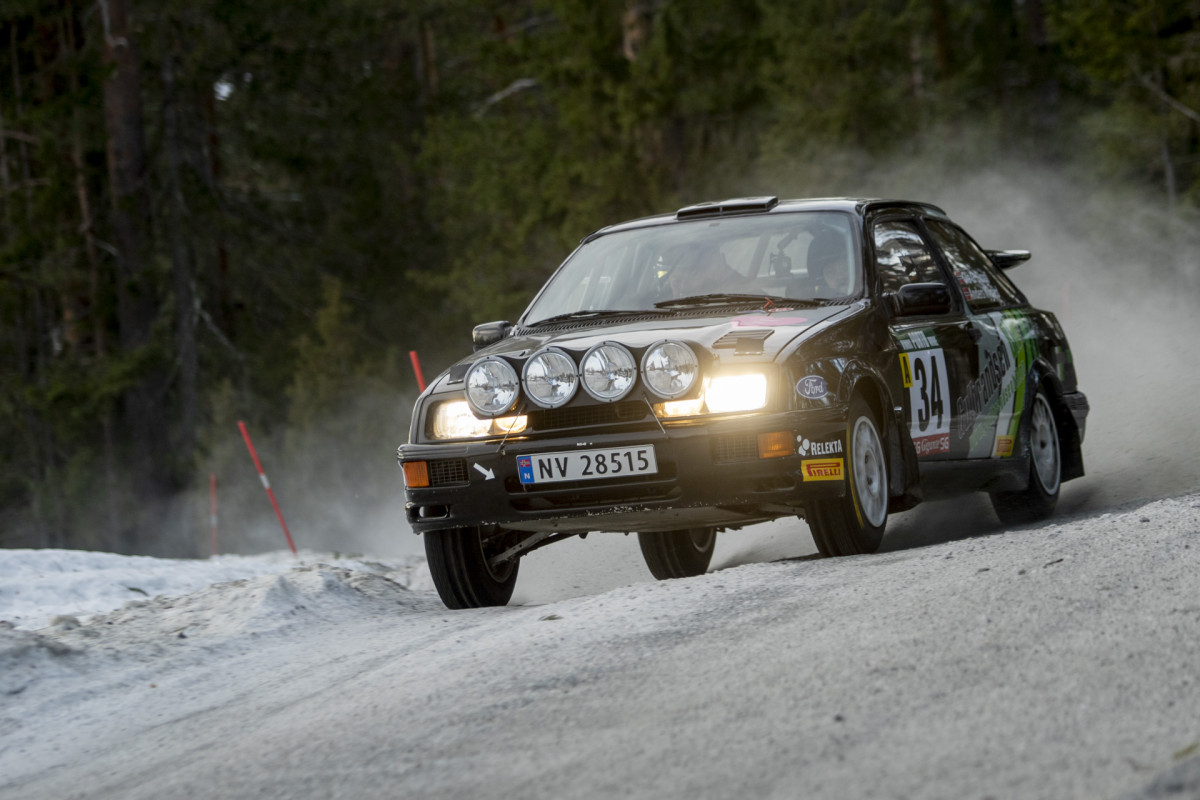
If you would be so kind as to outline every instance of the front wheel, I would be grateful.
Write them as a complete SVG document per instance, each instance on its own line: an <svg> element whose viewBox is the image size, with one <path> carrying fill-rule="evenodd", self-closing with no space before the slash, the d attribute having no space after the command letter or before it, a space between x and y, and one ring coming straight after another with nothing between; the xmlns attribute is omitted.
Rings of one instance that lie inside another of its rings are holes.
<svg viewBox="0 0 1200 800"><path fill-rule="evenodd" d="M654 533L638 533L639 545L646 563L653 576L660 580L691 577L703 574L708 568L715 546L716 528L706 527Z"/></svg>
<svg viewBox="0 0 1200 800"><path fill-rule="evenodd" d="M424 541L428 565L434 584L443 603L450 609L462 609L506 605L513 594L520 562L515 558L495 565L490 561L501 553L503 536L485 537L478 527L466 527L424 533Z"/></svg>
<svg viewBox="0 0 1200 800"><path fill-rule="evenodd" d="M840 498L812 501L806 509L806 518L818 550L823 556L842 556L875 553L881 544L888 511L888 477L886 456L874 412L861 397L855 396L850 405L847 432L847 457L844 476L848 482L845 495Z"/></svg>
<svg viewBox="0 0 1200 800"><path fill-rule="evenodd" d="M1061 457L1060 442L1052 408L1044 391L1038 389L1031 411L1029 432L1030 464L1029 486L1024 490L1013 492L995 492L990 494L993 507L999 520L1005 525L1023 525L1049 518L1055 509L1061 484Z"/></svg>

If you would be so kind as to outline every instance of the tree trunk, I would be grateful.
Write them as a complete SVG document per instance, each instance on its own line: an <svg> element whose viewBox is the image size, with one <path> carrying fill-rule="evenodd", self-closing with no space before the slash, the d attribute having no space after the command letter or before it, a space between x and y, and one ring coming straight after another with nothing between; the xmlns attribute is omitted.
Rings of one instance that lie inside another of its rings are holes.
<svg viewBox="0 0 1200 800"><path fill-rule="evenodd" d="M187 211L183 191L183 146L179 121L178 94L175 73L175 55L169 51L164 57L161 69L163 92L163 131L168 181L168 234L170 242L177 322L176 331L176 355L179 367L179 413L176 449L180 456L189 460L195 448L197 419L198 364L196 342L196 315L194 285L194 252L186 230Z"/></svg>
<svg viewBox="0 0 1200 800"><path fill-rule="evenodd" d="M129 0L97 0L103 27L105 58L114 70L103 86L110 186L113 207L112 224L116 254L117 302L120 348L127 354L150 345L152 327L158 311L158 298L154 278L146 262L151 232L143 117L138 60L129 25ZM166 412L163 407L164 380L159 369L151 368L124 395L124 417L130 437L130 461L132 484L149 497L139 507L154 507L167 493L171 484L168 463ZM127 547L137 550L140 541L125 542Z"/></svg>
<svg viewBox="0 0 1200 800"><path fill-rule="evenodd" d="M223 232L218 225L216 232L215 273L209 278L213 288L208 305L214 324L224 335L232 337L234 333L234 318L233 299L229 277L229 257ZM219 183L221 176L220 143L215 95L211 87L206 87L201 104L206 118L207 170L206 180L210 192L215 196L219 194Z"/></svg>
<svg viewBox="0 0 1200 800"><path fill-rule="evenodd" d="M937 78L944 79L950 76L953 71L952 36L949 21L949 12L947 7L946 0L931 0L931 10L935 57L938 73Z"/></svg>
<svg viewBox="0 0 1200 800"><path fill-rule="evenodd" d="M17 138L16 143L18 158L19 178L24 188L26 201L25 216L29 215L32 204L32 184L27 147L27 143L24 138ZM19 121L22 116L22 94L18 52L17 30L14 24L10 28L10 48L15 110Z"/></svg>
<svg viewBox="0 0 1200 800"><path fill-rule="evenodd" d="M91 337L90 352L96 360L102 362L109 356L107 327L101 310L103 305L101 298L102 286L100 257L96 238L92 199L88 186L84 142L85 110L77 106L72 110L71 155L75 176L75 187L80 219L79 229L83 236L87 270L85 301L81 304L88 319L78 321ZM110 409L100 411L104 506L104 516L97 539L101 548L111 549L118 545L120 515L112 414ZM68 3L62 31L63 45L72 64L69 74L69 88L73 95L79 91L79 74L75 62L78 56L73 5Z"/></svg>

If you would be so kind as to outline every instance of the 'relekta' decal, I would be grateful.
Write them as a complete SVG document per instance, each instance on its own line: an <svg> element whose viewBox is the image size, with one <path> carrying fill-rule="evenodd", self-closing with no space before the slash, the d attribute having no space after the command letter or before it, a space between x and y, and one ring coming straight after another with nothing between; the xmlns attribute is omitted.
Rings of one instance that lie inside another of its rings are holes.
<svg viewBox="0 0 1200 800"><path fill-rule="evenodd" d="M830 441L812 441L802 436L797 436L797 452L801 457L812 456L821 456L839 454L844 453L843 448L842 441L838 439Z"/></svg>

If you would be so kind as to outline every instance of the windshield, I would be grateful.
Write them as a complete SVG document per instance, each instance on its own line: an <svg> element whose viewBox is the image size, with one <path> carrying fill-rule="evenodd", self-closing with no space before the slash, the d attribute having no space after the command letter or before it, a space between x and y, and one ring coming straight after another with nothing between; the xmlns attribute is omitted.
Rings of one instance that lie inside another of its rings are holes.
<svg viewBox="0 0 1200 800"><path fill-rule="evenodd" d="M862 287L862 269L849 215L839 212L793 212L689 221L608 234L582 245L552 277L523 317L527 325L566 315L632 311L651 311L722 302L743 302L756 297L816 302L856 295Z"/></svg>

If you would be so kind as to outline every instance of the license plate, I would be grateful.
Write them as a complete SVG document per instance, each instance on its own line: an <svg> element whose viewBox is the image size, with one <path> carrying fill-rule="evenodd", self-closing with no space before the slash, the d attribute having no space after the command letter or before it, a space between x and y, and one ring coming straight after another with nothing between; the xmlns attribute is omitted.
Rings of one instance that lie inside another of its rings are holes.
<svg viewBox="0 0 1200 800"><path fill-rule="evenodd" d="M519 456L517 460L519 479L522 484L538 484L567 481L583 481L646 474L655 474L657 470L654 447L649 445L631 447L570 451Z"/></svg>

